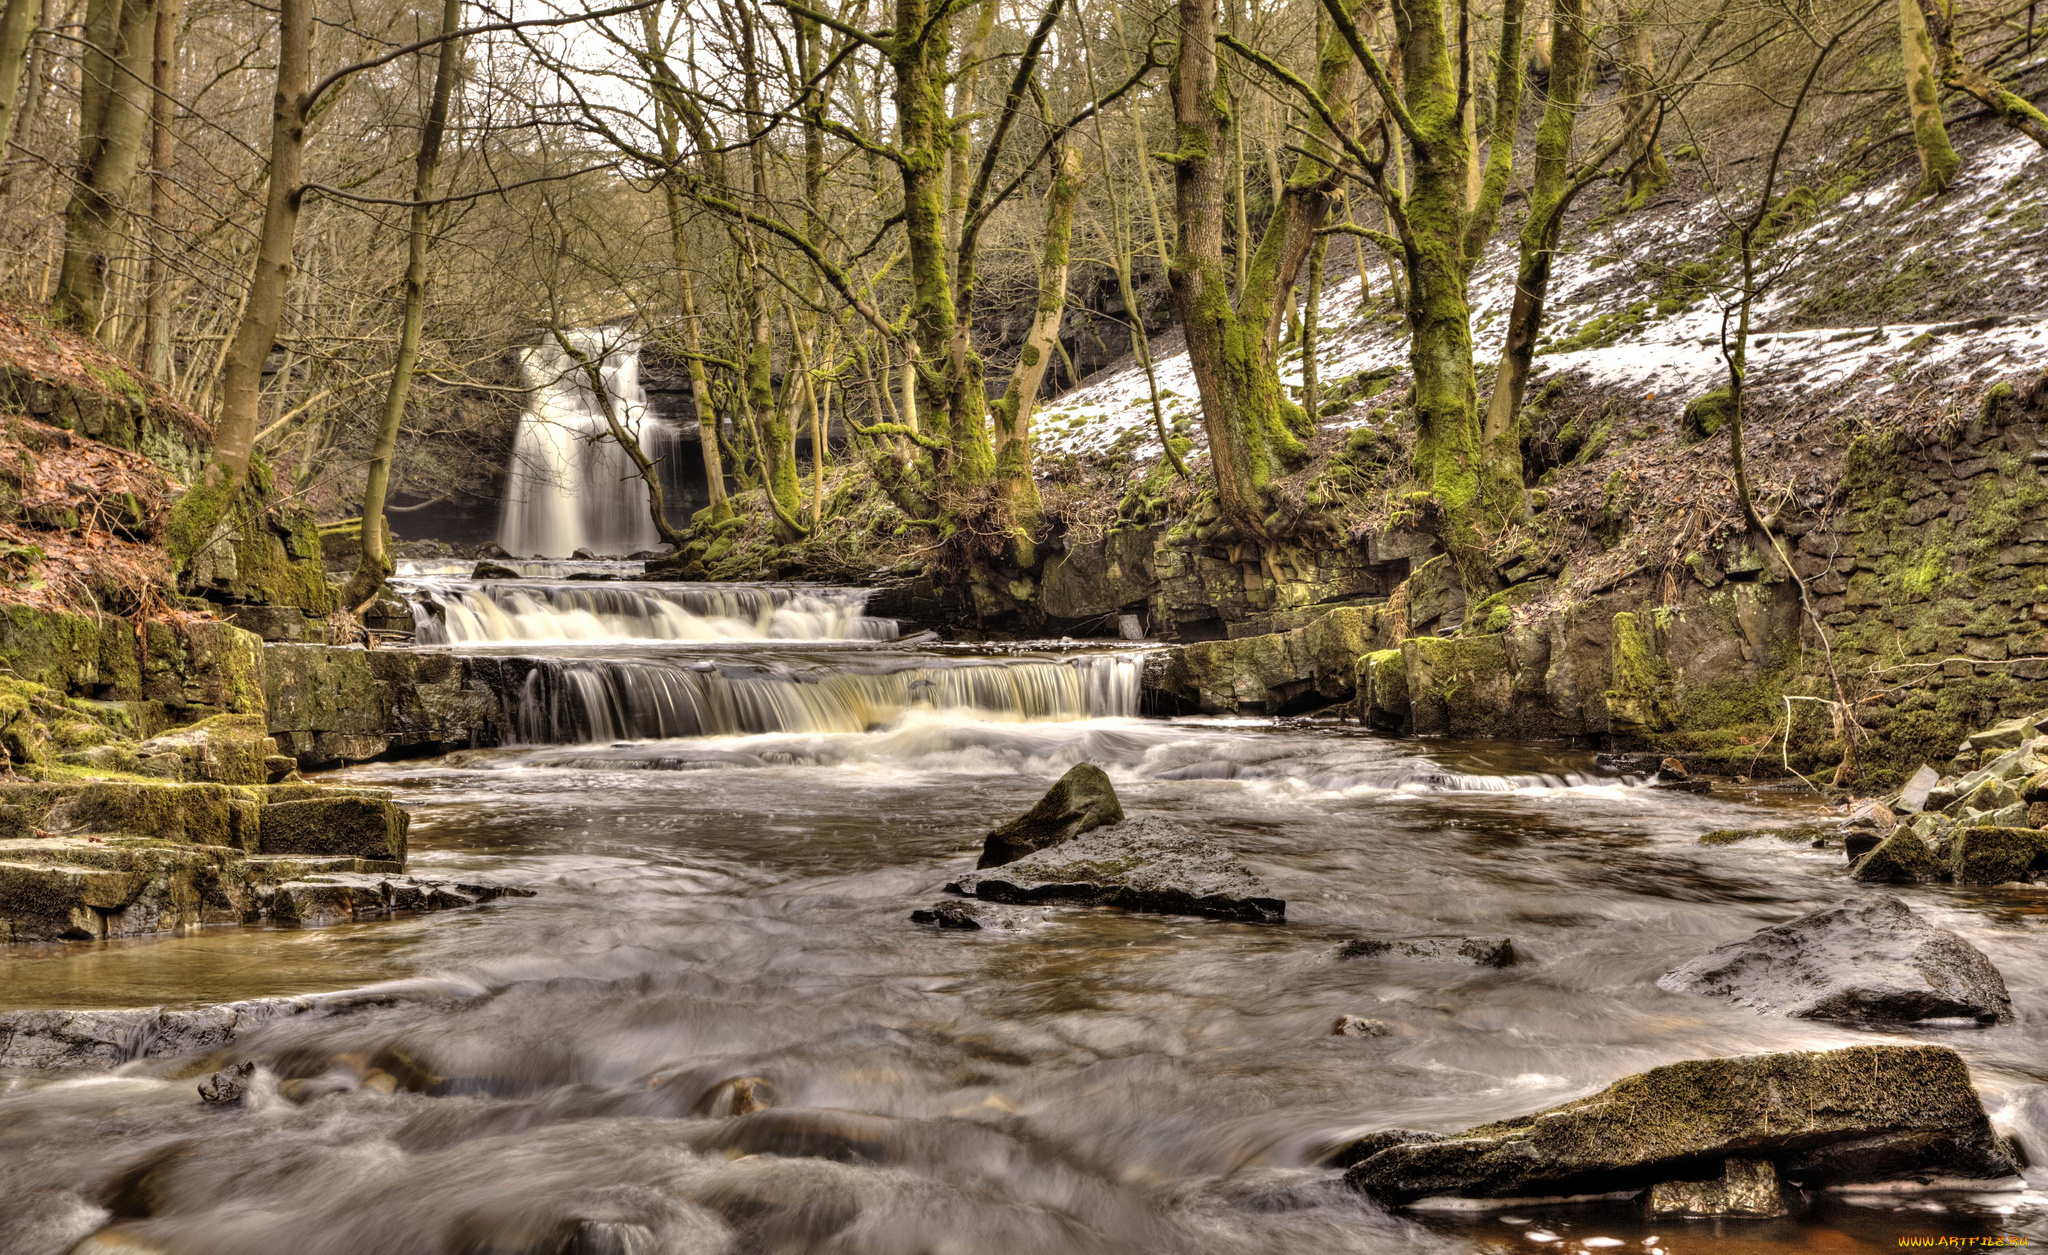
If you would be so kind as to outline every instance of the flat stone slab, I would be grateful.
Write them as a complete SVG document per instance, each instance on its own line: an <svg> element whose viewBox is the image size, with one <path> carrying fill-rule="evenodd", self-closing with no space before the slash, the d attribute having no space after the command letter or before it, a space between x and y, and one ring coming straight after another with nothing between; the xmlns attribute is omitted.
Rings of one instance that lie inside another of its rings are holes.
<svg viewBox="0 0 2048 1255"><path fill-rule="evenodd" d="M1715 1175L1718 1163L1732 1158L1770 1162L1787 1182L1804 1187L1917 1179L2008 1177L2017 1169L1993 1132L1961 1056L1942 1046L1869 1045L1823 1052L1787 1052L1675 1063L1626 1078L1599 1093L1517 1119L1479 1126L1441 1140L1405 1142L1380 1150L1347 1170L1346 1184L1392 1206L1427 1197L1516 1198L1608 1194Z"/></svg>
<svg viewBox="0 0 2048 1255"><path fill-rule="evenodd" d="M1894 895L1873 894L1851 899L1723 945L1660 978L1659 986L1670 991L1723 997L1758 1011L1799 1018L1904 1023L1930 1019L1969 1018L1988 1024L2012 1019L2011 1001L2001 975L1988 958L1955 933L1929 925Z"/></svg>
<svg viewBox="0 0 2048 1255"><path fill-rule="evenodd" d="M1286 906L1226 848L1162 818L1145 817L1103 827L993 869L971 873L948 885L948 891L998 902L1025 903L1064 901L1095 903L1129 910L1194 915L1255 922L1281 922Z"/></svg>
<svg viewBox="0 0 2048 1255"><path fill-rule="evenodd" d="M104 1010L26 1010L0 1012L0 1067L51 1070L117 1066L137 1059L172 1056L222 1048L258 1025L306 1014L329 1014L393 1003L393 996L369 993L342 993L316 996L263 998L185 1009L156 1007Z"/></svg>

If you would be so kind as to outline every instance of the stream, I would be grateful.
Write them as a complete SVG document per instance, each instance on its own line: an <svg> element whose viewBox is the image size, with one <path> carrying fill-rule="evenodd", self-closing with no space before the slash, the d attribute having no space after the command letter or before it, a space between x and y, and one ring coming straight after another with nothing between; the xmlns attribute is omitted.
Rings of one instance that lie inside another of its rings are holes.
<svg viewBox="0 0 2048 1255"><path fill-rule="evenodd" d="M535 659L513 695L523 746L348 768L320 779L390 788L412 812L412 873L528 885L538 897L437 916L299 931L225 927L174 937L18 949L0 993L4 1008L191 1004L366 986L391 995L370 1010L265 1025L220 1055L0 1079L0 1255L53 1253L132 1215L81 1251L209 1253L830 1252L834 1255L1319 1252L1741 1252L1895 1250L1910 1236L2048 1237L2048 1167L2023 1192L1828 1194L1794 1220L1651 1221L1625 1203L1390 1213L1350 1192L1317 1157L1348 1137L1390 1125L1448 1131L1549 1106L1675 1059L1889 1040L1934 1040L1962 1051L1995 1122L2048 1166L2048 894L2038 889L1903 888L1914 909L1985 951L2011 987L2015 1024L1888 1033L1769 1017L1655 987L1661 974L1719 944L1848 896L1842 853L1766 839L1702 847L1701 833L1818 814L1800 793L1719 787L1706 796L1650 789L1559 746L1393 740L1335 720L1141 717L1142 645L1063 641L1001 647L897 642L899 624L866 616L859 590L578 581L559 568L500 582L415 572L406 583L426 647ZM979 933L937 932L907 920L973 862L982 838L1083 760L1107 770L1129 815L1164 815L1230 846L1289 904L1281 927L1065 906L997 908ZM1505 969L1334 957L1346 938L1419 934L1509 936L1519 960ZM193 1085L230 1058L265 1064L241 1108L201 1106ZM792 1114L761 1139L733 1141L727 1117L749 1092ZM1332 1036L1347 1013L1385 1022L1383 1037Z"/></svg>

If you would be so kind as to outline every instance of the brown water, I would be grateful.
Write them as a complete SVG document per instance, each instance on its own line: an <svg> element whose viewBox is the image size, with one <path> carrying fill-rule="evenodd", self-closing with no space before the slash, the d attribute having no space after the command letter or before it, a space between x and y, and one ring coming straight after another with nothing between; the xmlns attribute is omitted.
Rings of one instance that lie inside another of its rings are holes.
<svg viewBox="0 0 2048 1255"><path fill-rule="evenodd" d="M1006 719L981 710L903 712L875 730L777 733L481 753L351 770L335 778L392 787L414 811L415 870L528 883L541 895L453 916L300 932L228 929L157 941L47 949L8 958L7 1006L151 1005L396 982L393 1006L266 1027L217 1058L131 1064L114 1075L14 1076L0 1090L0 1252L54 1252L111 1222L141 1250L238 1253L591 1251L912 1253L1537 1251L1738 1252L1897 1250L1902 1236L2048 1236L2048 1200L2040 1192L1826 1197L1799 1221L1647 1222L1625 1205L1392 1215L1347 1192L1316 1155L1346 1135L1393 1125L1447 1130L1540 1108L1677 1058L1866 1042L1883 1034L1775 1019L1655 988L1656 977L1711 946L1843 897L1842 855L1767 841L1702 848L1699 833L1813 809L1795 798L1656 793L1601 775L1588 756L1518 746L1399 743L1336 724L1098 718ZM905 919L971 863L982 835L1082 759L1109 769L1129 813L1169 815L1232 846L1288 900L1288 924L1272 927L1081 908L1014 908L980 934L928 932ZM2012 987L2017 1024L1894 1034L1963 1050L1995 1119L2048 1161L2048 892L1922 888L1903 896L1989 953ZM757 1077L832 1135L798 1156L789 1141L724 1145L725 1120L693 1113L708 1090L727 1077ZM1504 970L1334 959L1343 938L1406 933L1507 934L1522 961ZM266 1064L243 1108L202 1107L193 1081L228 1058ZM1386 1021L1385 1039L1330 1037L1346 1012Z"/></svg>

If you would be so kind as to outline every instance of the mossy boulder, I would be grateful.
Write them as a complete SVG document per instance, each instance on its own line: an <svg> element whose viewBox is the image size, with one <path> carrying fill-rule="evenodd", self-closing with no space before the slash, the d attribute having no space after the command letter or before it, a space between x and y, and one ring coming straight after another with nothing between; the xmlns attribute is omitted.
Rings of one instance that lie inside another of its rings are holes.
<svg viewBox="0 0 2048 1255"><path fill-rule="evenodd" d="M1787 1179L1806 1188L1894 1180L1918 1174L1984 1179L2010 1176L2017 1168L1994 1134L1962 1060L1953 1050L1935 1046L1870 1045L1830 1051L1773 1053L1675 1063L1623 1079L1597 1094L1513 1120L1479 1126L1440 1141L1403 1143L1382 1150L1348 1170L1345 1183L1387 1204L1405 1204L1427 1196L1489 1198L1594 1194L1643 1189L1663 1181L1697 1179L1707 1167L1730 1157L1771 1160Z"/></svg>
<svg viewBox="0 0 2048 1255"><path fill-rule="evenodd" d="M2021 827L1981 826L1958 829L1953 835L1948 848L1948 870L1957 884L1993 885L2026 879L2032 874L2048 870L2048 830Z"/></svg>
<svg viewBox="0 0 2048 1255"><path fill-rule="evenodd" d="M1359 658L1356 667L1359 683L1357 697L1359 720L1367 726L1384 731L1403 732L1409 727L1411 712L1407 681L1407 669L1402 648L1391 648L1368 653Z"/></svg>
<svg viewBox="0 0 2048 1255"><path fill-rule="evenodd" d="M294 606L311 616L324 617L336 609L333 593L326 581L319 530L313 516L305 510L274 504L261 487L263 476L253 473L248 482L230 491L199 483L174 505L164 541L178 567L180 589L218 602Z"/></svg>
<svg viewBox="0 0 2048 1255"><path fill-rule="evenodd" d="M320 797L271 802L261 810L261 848L264 855L287 854L338 856L404 862L410 814L387 798L357 795Z"/></svg>
<svg viewBox="0 0 2048 1255"><path fill-rule="evenodd" d="M1681 418L1681 426L1684 436L1691 441L1702 441L1720 432L1734 416L1735 409L1732 394L1727 388L1713 390L1691 400L1684 408Z"/></svg>
<svg viewBox="0 0 2048 1255"><path fill-rule="evenodd" d="M193 781L240 785L262 785L271 779L267 760L276 752L262 714L224 714L158 736L134 746L135 771L176 781Z"/></svg>
<svg viewBox="0 0 2048 1255"><path fill-rule="evenodd" d="M977 867L983 869L1005 865L1038 850L1054 846L1102 826L1123 822L1124 814L1111 781L1101 769L1084 762L1068 770L1029 811L988 834Z"/></svg>
<svg viewBox="0 0 2048 1255"><path fill-rule="evenodd" d="M1885 837L1857 860L1851 870L1853 879L1867 883L1925 883L1941 879L1944 871L1938 859L1919 833L1909 828L1901 827Z"/></svg>
<svg viewBox="0 0 2048 1255"><path fill-rule="evenodd" d="M1323 613L1302 627L1280 632L1184 646L1168 673L1166 688L1209 713L1289 713L1352 698L1358 685L1357 662L1361 655L1382 641L1386 623L1381 611L1341 606Z"/></svg>
<svg viewBox="0 0 2048 1255"><path fill-rule="evenodd" d="M1401 642L1410 718L1416 735L1505 736L1518 732L1514 698L1514 676L1506 635L1497 633L1470 637L1414 637Z"/></svg>

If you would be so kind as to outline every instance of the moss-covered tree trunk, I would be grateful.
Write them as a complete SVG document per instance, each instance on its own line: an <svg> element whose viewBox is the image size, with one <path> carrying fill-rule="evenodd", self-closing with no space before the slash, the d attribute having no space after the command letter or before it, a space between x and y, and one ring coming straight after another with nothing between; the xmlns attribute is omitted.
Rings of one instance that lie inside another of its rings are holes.
<svg viewBox="0 0 2048 1255"><path fill-rule="evenodd" d="M1992 111L2006 125L2048 149L2048 114L2008 88L1990 73L1968 61L1957 48L1954 38L1954 14L1933 0L1917 0L1924 23L1931 35L1938 54L1941 73L1946 85L1961 90ZM2034 11L2029 7L2029 23Z"/></svg>
<svg viewBox="0 0 2048 1255"><path fill-rule="evenodd" d="M391 573L384 523L392 463L418 360L424 317L431 205L452 92L457 78L463 39L448 39L441 44L416 158L408 227L408 259L403 281L404 302L399 342L366 472L361 513L362 525L359 564L341 598L343 609L365 610ZM444 0L440 30L444 35L459 28L464 0Z"/></svg>
<svg viewBox="0 0 2048 1255"><path fill-rule="evenodd" d="M911 292L907 321L909 337L916 350L917 406L927 431L945 446L939 470L955 487L967 489L988 483L994 473L994 454L987 423L987 403L978 360L961 324L947 239L947 169L953 143L953 119L945 97L952 43L947 20L935 20L934 8L947 0L896 0L896 37L890 41L898 135L895 152L902 182L905 240Z"/></svg>
<svg viewBox="0 0 2048 1255"><path fill-rule="evenodd" d="M1512 167L1512 140L1521 84L1521 0L1506 0L1502 10L1495 87L1498 141L1490 147L1478 202L1468 203L1470 154L1460 117L1456 55L1446 36L1448 15L1441 0L1414 0L1393 8L1402 70L1401 95L1413 159L1404 210L1411 367L1415 382L1416 443L1412 467L1419 487L1429 497L1429 521L1469 593L1491 589L1498 581L1487 556L1483 490L1488 459L1476 397L1469 303L1469 279L1490 235Z"/></svg>
<svg viewBox="0 0 2048 1255"><path fill-rule="evenodd" d="M54 313L61 324L83 333L96 333L102 321L109 254L119 230L119 220L137 172L148 128L155 0L92 0L87 9L88 50L81 63L78 154L79 172L66 208L63 263L52 301Z"/></svg>
<svg viewBox="0 0 2048 1255"><path fill-rule="evenodd" d="M1045 223L1038 269L1038 295L1033 320L1004 395L993 405L998 489L1011 504L1018 543L1012 547L1019 566L1031 567L1031 538L1039 520L1040 500L1034 479L1030 421L1065 311L1073 219L1083 182L1079 152L1062 144L1055 156L1045 210Z"/></svg>
<svg viewBox="0 0 2048 1255"><path fill-rule="evenodd" d="M1913 135L1922 175L1914 194L1915 198L1938 194L1949 185L1961 163L1946 133L1940 102L1940 77L1937 70L1935 50L1920 0L1899 0L1898 12L1904 82Z"/></svg>
<svg viewBox="0 0 2048 1255"><path fill-rule="evenodd" d="M1536 135L1528 214L1520 235L1516 286L1503 348L1483 431L1489 469L1485 479L1489 512L1513 516L1521 513L1522 471L1518 417L1524 399L1564 212L1575 187L1571 167L1572 144L1590 57L1584 0L1554 0L1551 9L1551 68L1544 111Z"/></svg>
<svg viewBox="0 0 2048 1255"><path fill-rule="evenodd" d="M1309 153L1299 157L1257 248L1247 262L1234 303L1223 248L1236 121L1219 81L1216 18L1209 0L1179 0L1181 34L1169 81L1176 125L1175 175L1178 234L1168 277L1197 382L1219 502L1232 521L1255 534L1264 532L1267 487L1301 457L1310 422L1280 387L1274 355L1284 294L1290 290L1337 187L1324 129ZM1334 37L1320 52L1314 86L1341 126L1348 123L1352 61Z"/></svg>

